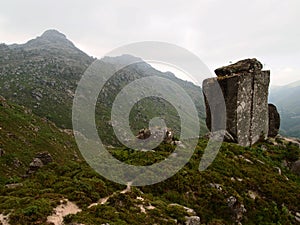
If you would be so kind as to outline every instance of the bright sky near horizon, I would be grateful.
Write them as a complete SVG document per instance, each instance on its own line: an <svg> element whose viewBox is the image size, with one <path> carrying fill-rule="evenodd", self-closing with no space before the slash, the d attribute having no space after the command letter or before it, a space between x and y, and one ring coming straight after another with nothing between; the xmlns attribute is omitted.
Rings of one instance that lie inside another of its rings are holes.
<svg viewBox="0 0 300 225"><path fill-rule="evenodd" d="M16 43L23 43L42 34L47 29L56 29L63 33L81 49L91 55L99 58L111 50L122 45L134 42L149 40L168 42L185 48L197 55L212 71L216 68L246 58L256 58L264 64L265 68L271 70L271 85L283 85L300 80L300 46L299 42L300 34L300 0L254 0L250 1L242 0L190 0L186 1L174 0L157 1L159 0L145 1L131 0L123 1L113 0L109 1L99 0L76 1L67 0L63 1L45 0L41 1L35 0L20 1L14 0L5 0L1 2L0 17L0 42L9 44Z"/></svg>

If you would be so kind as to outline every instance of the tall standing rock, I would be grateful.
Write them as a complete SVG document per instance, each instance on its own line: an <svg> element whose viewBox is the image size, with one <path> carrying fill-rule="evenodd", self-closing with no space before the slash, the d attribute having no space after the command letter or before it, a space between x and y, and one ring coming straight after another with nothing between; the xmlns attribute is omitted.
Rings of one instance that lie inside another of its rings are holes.
<svg viewBox="0 0 300 225"><path fill-rule="evenodd" d="M213 87L218 83L223 93L226 107L226 131L235 139L237 143L243 146L248 146L253 144L259 140L267 138L268 130L268 90L270 78L270 71L262 71L262 65L257 59L245 59L234 64L214 70L218 77L216 78L210 78L203 81L203 91L205 96L206 110L207 117L206 122L209 129L211 130L211 108L214 110L218 108L218 104L220 104L220 100L217 95L214 99ZM207 102L207 96L209 96L210 102ZM217 112L221 114L225 112Z"/></svg>

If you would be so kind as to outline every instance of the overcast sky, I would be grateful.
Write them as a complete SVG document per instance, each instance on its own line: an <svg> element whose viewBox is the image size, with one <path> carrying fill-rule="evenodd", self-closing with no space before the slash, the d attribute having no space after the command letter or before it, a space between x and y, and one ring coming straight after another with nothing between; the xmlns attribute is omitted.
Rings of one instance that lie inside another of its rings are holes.
<svg viewBox="0 0 300 225"><path fill-rule="evenodd" d="M63 1L47 0L2 0L0 10L0 41L8 44L15 43L23 43L30 39L39 36L49 28L56 29L63 33L79 47L90 55L100 57L116 47L133 42L149 40L169 42L188 49L198 56L212 70L220 66L245 58L255 57L263 63L267 69L271 69L271 79L272 85L284 85L300 79L300 0L294 0L211 0L153 0L149 1L143 0L88 0L84 1L68 0Z"/></svg>

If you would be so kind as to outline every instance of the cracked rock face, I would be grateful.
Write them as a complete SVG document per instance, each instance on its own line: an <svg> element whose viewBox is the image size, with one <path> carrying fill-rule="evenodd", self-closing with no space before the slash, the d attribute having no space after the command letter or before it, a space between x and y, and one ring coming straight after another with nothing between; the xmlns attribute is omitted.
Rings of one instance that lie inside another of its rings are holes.
<svg viewBox="0 0 300 225"><path fill-rule="evenodd" d="M213 88L211 87L218 83L223 93L226 107L226 131L242 146L249 146L257 142L258 140L267 138L269 124L268 115L268 90L270 79L270 71L262 71L262 64L255 59L246 59L225 67L220 68L215 71L219 78L210 78L203 81L203 91L205 96L206 110L207 117L206 121L208 129L211 130L211 116L210 107L217 109L221 99L214 98ZM207 96L211 99L208 105ZM224 112L217 112L220 114L224 114Z"/></svg>

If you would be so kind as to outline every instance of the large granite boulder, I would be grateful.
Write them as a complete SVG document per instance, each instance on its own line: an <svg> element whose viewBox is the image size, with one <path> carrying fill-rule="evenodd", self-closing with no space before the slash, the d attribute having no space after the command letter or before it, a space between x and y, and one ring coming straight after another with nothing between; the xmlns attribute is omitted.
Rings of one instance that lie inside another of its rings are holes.
<svg viewBox="0 0 300 225"><path fill-rule="evenodd" d="M269 122L268 138L269 137L276 137L278 135L280 126L280 116L275 105L271 104L268 104Z"/></svg>
<svg viewBox="0 0 300 225"><path fill-rule="evenodd" d="M218 83L222 91L224 97L226 108L226 130L233 138L236 142L242 146L249 146L257 142L258 140L267 138L268 130L268 92L270 77L270 71L262 71L262 66L260 62L255 59L246 59L229 66L220 68L215 71L219 78L210 78L203 81L203 91L205 96L206 110L206 121L208 129L211 130L211 108L214 110L218 110L218 105L220 105L220 100L218 95L214 96L214 86ZM210 101L208 105L207 96L209 96ZM225 112L217 112L221 114Z"/></svg>

